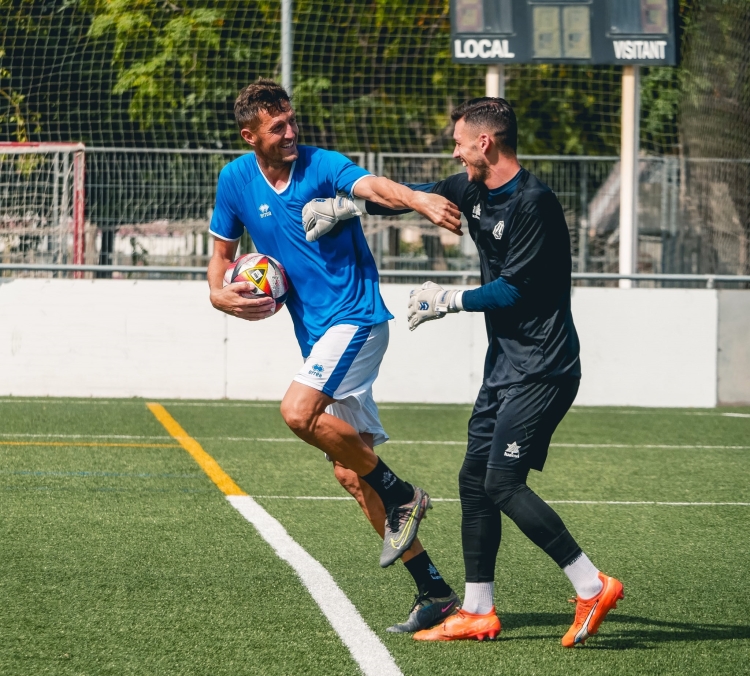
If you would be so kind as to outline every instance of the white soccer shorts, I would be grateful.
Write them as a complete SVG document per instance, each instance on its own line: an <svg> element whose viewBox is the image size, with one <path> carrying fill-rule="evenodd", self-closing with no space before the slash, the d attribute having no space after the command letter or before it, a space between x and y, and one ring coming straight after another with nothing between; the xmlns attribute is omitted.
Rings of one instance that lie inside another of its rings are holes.
<svg viewBox="0 0 750 676"><path fill-rule="evenodd" d="M372 386L376 378L389 341L389 324L385 322L372 327L364 327L346 324L331 327L313 347L310 354L294 380L320 391L337 401L327 407L326 412L347 422L359 432L372 434L376 446L388 440L379 418L379 413L372 394Z"/></svg>

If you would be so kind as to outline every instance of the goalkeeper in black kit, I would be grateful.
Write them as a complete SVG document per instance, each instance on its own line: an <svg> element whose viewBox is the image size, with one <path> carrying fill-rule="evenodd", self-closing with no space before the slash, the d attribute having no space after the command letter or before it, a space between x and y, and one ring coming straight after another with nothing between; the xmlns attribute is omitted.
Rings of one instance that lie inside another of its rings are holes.
<svg viewBox="0 0 750 676"><path fill-rule="evenodd" d="M562 207L552 190L520 165L517 159L517 123L512 107L504 99L484 97L468 101L453 111L455 149L453 155L467 170L433 184L409 187L440 194L456 204L467 220L480 257L482 287L466 291L447 290L429 281L411 293L408 309L409 329L458 311L484 312L489 342L482 385L469 422L467 452L458 478L462 512L462 542L466 576L464 607L437 626L414 634L416 640L494 639L502 628L493 603L495 566L501 538L501 513L509 517L532 542L548 554L568 577L576 592L576 612L573 624L562 639L562 646L573 647L595 634L604 618L623 596L623 583L600 572L583 552L556 512L526 485L529 472L543 470L552 434L576 398L581 376L578 339L571 311L571 262L569 234ZM303 217L308 236L320 237L359 205L331 201L309 205ZM372 215L392 215L398 213L368 202L363 207Z"/></svg>

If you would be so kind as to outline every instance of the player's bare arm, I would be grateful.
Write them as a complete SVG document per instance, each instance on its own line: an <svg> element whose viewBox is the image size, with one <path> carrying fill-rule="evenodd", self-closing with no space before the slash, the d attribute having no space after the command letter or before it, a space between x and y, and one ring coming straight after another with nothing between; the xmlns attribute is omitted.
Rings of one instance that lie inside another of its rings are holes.
<svg viewBox="0 0 750 676"><path fill-rule="evenodd" d="M355 196L392 209L410 209L418 212L434 224L444 228L456 234L461 235L460 212L457 206L439 194L414 191L407 187L383 177L368 176L357 182L353 191Z"/></svg>
<svg viewBox="0 0 750 676"><path fill-rule="evenodd" d="M275 300L269 297L259 298L246 298L239 294L243 291L252 289L252 285L248 282L240 282L223 286L224 275L228 266L234 259L237 250L238 242L215 239L213 253L208 266L207 277L210 289L210 300L214 308L233 316L250 321L256 321L264 319L274 314L276 306Z"/></svg>

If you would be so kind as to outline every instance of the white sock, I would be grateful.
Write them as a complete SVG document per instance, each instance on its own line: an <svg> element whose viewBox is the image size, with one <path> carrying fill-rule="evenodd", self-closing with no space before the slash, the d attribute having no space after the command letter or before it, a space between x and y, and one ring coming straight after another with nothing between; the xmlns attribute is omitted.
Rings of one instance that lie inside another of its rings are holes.
<svg viewBox="0 0 750 676"><path fill-rule="evenodd" d="M601 591L603 584L598 576L599 572L584 552L580 556L567 566L563 568L563 571L572 583L578 596L582 599L589 599L595 596Z"/></svg>
<svg viewBox="0 0 750 676"><path fill-rule="evenodd" d="M492 611L494 604L494 582L467 583L465 586L465 595L462 609L470 613L479 614L486 614Z"/></svg>

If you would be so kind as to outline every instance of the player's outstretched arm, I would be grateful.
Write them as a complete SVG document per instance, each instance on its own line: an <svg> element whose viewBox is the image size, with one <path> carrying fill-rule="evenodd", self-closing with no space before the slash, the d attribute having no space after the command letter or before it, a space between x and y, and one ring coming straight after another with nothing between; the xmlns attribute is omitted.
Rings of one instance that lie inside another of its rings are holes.
<svg viewBox="0 0 750 676"><path fill-rule="evenodd" d="M501 277L481 287L469 290L446 290L431 281L426 282L418 289L414 289L410 292L407 315L409 327L412 331L424 322L442 318L447 314L464 311L474 312L512 308L517 305L521 297L521 291Z"/></svg>
<svg viewBox="0 0 750 676"><path fill-rule="evenodd" d="M245 298L239 294L244 290L252 290L252 284L248 282L239 282L223 286L224 275L228 266L234 259L238 245L238 241L226 241L215 238L213 254L210 260L207 273L207 278L210 289L210 300L214 308L233 316L250 321L257 321L274 315L276 303L271 297L255 298Z"/></svg>
<svg viewBox="0 0 750 676"><path fill-rule="evenodd" d="M416 211L436 225L443 227L456 234L461 235L460 212L457 206L439 194L411 190L406 186L382 177L368 176L358 181L354 187L354 196L359 197L392 209L408 209Z"/></svg>

